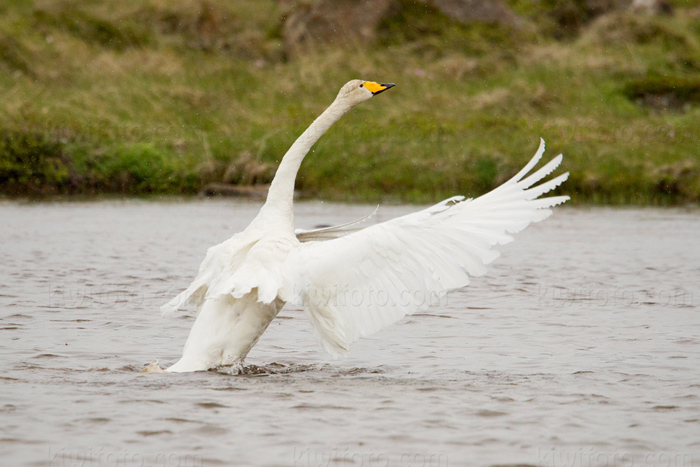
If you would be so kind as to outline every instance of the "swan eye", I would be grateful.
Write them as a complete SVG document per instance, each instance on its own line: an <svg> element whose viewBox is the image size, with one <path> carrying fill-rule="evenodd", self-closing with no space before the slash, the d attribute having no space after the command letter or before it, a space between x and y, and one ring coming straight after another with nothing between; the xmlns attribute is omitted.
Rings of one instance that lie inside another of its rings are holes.
<svg viewBox="0 0 700 467"><path fill-rule="evenodd" d="M362 88L364 83L362 83L358 86L361 88Z"/></svg>

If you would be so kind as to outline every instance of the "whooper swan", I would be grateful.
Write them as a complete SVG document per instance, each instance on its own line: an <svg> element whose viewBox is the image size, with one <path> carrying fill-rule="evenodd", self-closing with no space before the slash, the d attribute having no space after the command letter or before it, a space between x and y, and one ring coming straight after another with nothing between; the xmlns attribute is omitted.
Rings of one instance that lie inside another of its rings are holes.
<svg viewBox="0 0 700 467"><path fill-rule="evenodd" d="M362 229L349 225L311 231L294 231L293 196L295 179L301 163L312 146L334 123L355 106L395 85L354 79L343 86L335 100L294 143L283 158L270 187L266 202L257 216L244 231L208 250L195 280L187 289L161 308L163 314L172 313L188 300L197 304L197 316L184 347L182 358L165 372L187 372L222 367L240 368L245 357L286 302L302 305L323 348L334 357L345 354L352 343L361 337L368 336L427 305L425 298L466 286L470 276L480 276L499 254L494 247L512 241L511 234L548 217L552 207L568 200L567 195L536 199L566 181L568 172L534 187L557 167L562 159L561 154L528 177L544 152L543 140L533 159L509 181L481 197L466 200L461 196L453 197L427 209ZM367 298L360 301L347 299L348 295Z"/></svg>

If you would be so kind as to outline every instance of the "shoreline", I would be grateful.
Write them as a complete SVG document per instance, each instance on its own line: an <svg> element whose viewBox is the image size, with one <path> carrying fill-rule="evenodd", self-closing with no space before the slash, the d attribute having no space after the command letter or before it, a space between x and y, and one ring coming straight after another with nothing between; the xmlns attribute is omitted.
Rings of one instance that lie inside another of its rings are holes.
<svg viewBox="0 0 700 467"><path fill-rule="evenodd" d="M0 205L5 204L23 205L42 204L119 202L188 203L203 201L232 201L250 204L264 204L265 198L258 197L236 196L214 196L198 194L164 194L160 193L138 194L110 193L100 193L96 194L68 194L33 196L12 196L0 195ZM409 201L390 196L379 199L356 199L327 198L299 195L294 198L294 203L310 203L346 205L389 206L430 206L459 193L441 198L430 198L426 197L419 200ZM649 203L601 203L581 201L573 202L577 199L562 189L561 194L572 196L568 202L557 209L581 209L605 208L616 209L669 209L689 211L700 211L700 203L687 202Z"/></svg>

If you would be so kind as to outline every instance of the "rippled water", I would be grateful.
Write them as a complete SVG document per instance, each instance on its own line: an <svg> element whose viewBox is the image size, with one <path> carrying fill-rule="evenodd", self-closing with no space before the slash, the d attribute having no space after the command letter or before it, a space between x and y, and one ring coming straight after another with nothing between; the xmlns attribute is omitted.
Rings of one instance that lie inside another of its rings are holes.
<svg viewBox="0 0 700 467"><path fill-rule="evenodd" d="M539 465L544 466L655 465L700 466L700 210L558 209L553 217L524 231L484 276L429 311L409 317L371 338L357 343L346 360L330 361L323 356L300 309L286 308L249 355L246 375L233 376L210 372L190 374L143 374L138 371L155 357L168 365L178 358L192 321L191 312L171 320L159 317L157 306L189 283L207 248L246 226L260 204L220 201L0 204L0 385L0 465L160 466L242 465L353 466ZM302 203L296 207L298 227L341 222L369 213L373 207ZM382 207L377 220L385 220L415 208Z"/></svg>

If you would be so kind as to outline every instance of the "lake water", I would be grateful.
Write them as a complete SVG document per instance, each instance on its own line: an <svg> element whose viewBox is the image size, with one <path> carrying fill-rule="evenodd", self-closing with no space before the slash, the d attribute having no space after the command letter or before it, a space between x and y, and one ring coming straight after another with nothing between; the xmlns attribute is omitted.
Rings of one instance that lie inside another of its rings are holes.
<svg viewBox="0 0 700 467"><path fill-rule="evenodd" d="M207 248L245 227L261 205L231 200L0 204L0 464L11 466L392 466L700 466L700 211L676 209L557 209L553 217L519 234L485 275L428 311L410 317L353 347L348 358L333 362L323 355L301 310L286 307L247 358L247 375L234 376L211 372L187 374L145 374L138 371L156 357L164 366L177 360L193 320L191 311L162 319L157 308L191 281ZM312 202L296 205L298 227L344 222L370 213L374 207ZM392 206L379 208L378 222L417 208Z"/></svg>

